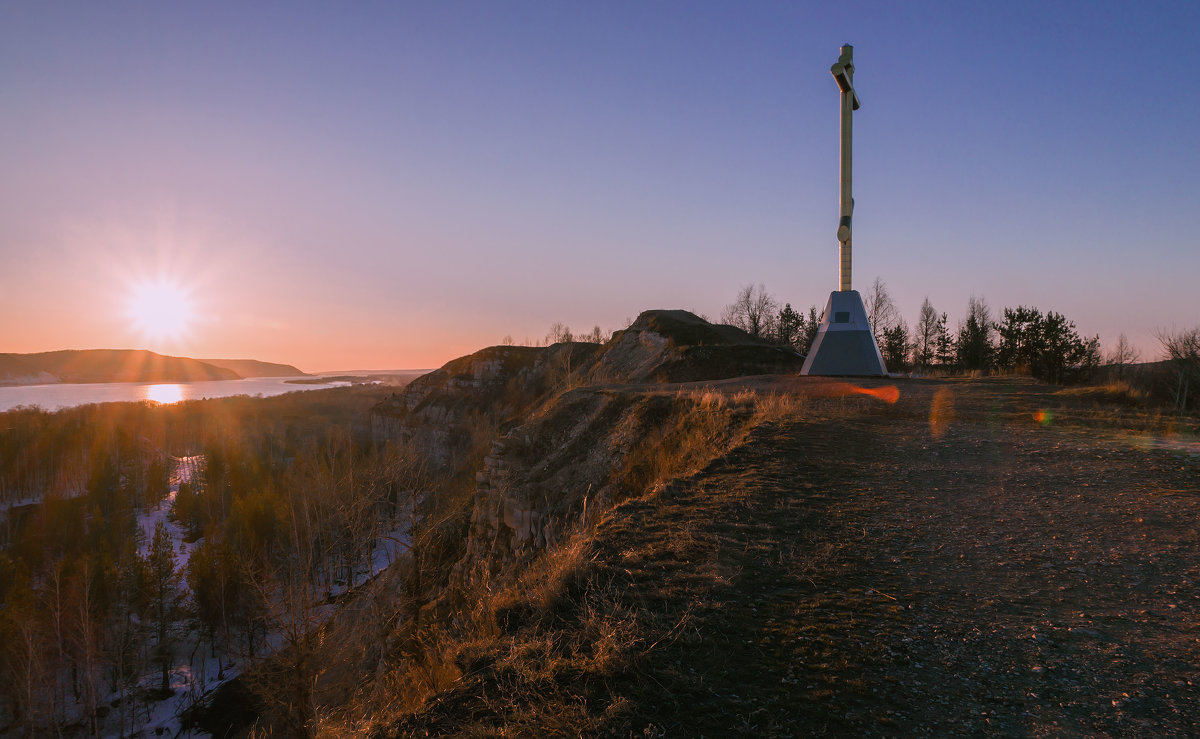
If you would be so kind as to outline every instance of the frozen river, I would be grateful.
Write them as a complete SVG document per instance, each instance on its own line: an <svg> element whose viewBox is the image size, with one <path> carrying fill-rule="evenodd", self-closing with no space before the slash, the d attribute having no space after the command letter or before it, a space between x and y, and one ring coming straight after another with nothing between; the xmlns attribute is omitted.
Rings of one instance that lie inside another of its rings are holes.
<svg viewBox="0 0 1200 739"><path fill-rule="evenodd" d="M226 397L238 395L259 396L271 396L291 392L348 385L344 380L318 384L288 384L286 380L298 378L251 378L239 380L194 382L190 383L115 383L55 384L0 387L0 412L23 406L38 406L46 410L52 410L94 403L152 400L161 403L169 403L183 400Z"/></svg>

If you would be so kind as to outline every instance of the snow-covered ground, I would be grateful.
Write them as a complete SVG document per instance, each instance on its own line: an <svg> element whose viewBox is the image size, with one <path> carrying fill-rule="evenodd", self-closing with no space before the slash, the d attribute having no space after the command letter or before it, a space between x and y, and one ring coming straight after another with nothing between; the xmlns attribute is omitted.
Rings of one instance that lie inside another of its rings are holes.
<svg viewBox="0 0 1200 739"><path fill-rule="evenodd" d="M179 643L194 646L186 658L182 657L170 672L170 684L174 694L168 698L151 705L148 713L141 714L135 721L135 734L146 736L209 736L203 732L182 730L181 716L184 712L223 683L236 677L242 669L238 658L217 648L214 656L211 645L201 643L194 628ZM205 464L202 455L175 459L171 473L169 493L157 506L139 515L138 525L143 533L140 554L144 556L148 553L157 525L163 524L171 537L176 572L185 572L189 559L199 542L187 543L184 539L184 530L173 521L169 514L180 485L198 480ZM380 537L372 551L369 567L356 571L350 582L337 585L329 595L336 596L365 583L395 561L405 547L406 526L400 526ZM313 604L317 623L322 622L338 610L334 606ZM265 649L272 650L283 645L279 634L268 634ZM142 684L157 687L158 672L143 677Z"/></svg>
<svg viewBox="0 0 1200 739"><path fill-rule="evenodd" d="M172 548L175 553L175 567L177 572L186 568L195 544L184 541L184 530L170 518L169 514L181 484L191 483L202 469L204 460L201 455L176 458L173 462L168 495L155 507L139 514L138 523L143 535L138 554L144 557L148 555L151 544L156 528L160 523L165 525L172 539Z"/></svg>
<svg viewBox="0 0 1200 739"><path fill-rule="evenodd" d="M171 697L152 705L150 714L140 730L147 735L164 734L168 736L209 736L203 732L183 732L180 718L184 711L192 706L203 695L219 686L222 681L236 676L236 669L228 669L231 661L222 655L211 656L208 650L199 645L196 657L174 667L170 674L170 685L174 693ZM171 472L169 493L157 506L138 515L138 525L143 535L139 550L140 556L147 556L158 524L164 525L171 538L175 569L179 572L185 572L192 552L198 542L187 543L184 539L184 531L169 515L181 484L195 481L203 468L204 458L200 455L174 458ZM191 643L197 644L194 629L189 635ZM221 675L220 668L222 662L227 668Z"/></svg>
<svg viewBox="0 0 1200 739"><path fill-rule="evenodd" d="M172 695L156 702L149 698L161 684L161 673L147 662L138 682L136 697L117 691L99 697L99 705L112 707L101 721L100 731L103 736L209 736L203 732L182 729L182 715L224 683L240 675L245 654L234 647L211 644L198 633L197 626L186 617L176 621L173 631L175 660L168 675ZM162 526L169 535L175 571L180 574L180 594L185 602L190 597L185 574L192 554L203 540L185 542L185 530L170 515L181 484L203 482L204 456L198 455L170 459L169 492L157 505L138 513L137 524L140 531L139 553L144 559L149 554L157 527ZM371 549L369 560L348 577L340 572L331 587L327 581L313 588L315 602L309 604L309 623L315 628L336 613L339 607L332 604L334 598L366 583L393 563L406 548L407 524L393 524L393 529L377 536ZM266 633L254 658L265 656L283 647L285 641L282 633ZM23 498L0 503L0 523L13 508L40 503L41 498ZM409 520L410 515L402 512L393 522ZM82 720L79 715L64 717L67 722ZM149 654L153 644L144 644L143 655Z"/></svg>

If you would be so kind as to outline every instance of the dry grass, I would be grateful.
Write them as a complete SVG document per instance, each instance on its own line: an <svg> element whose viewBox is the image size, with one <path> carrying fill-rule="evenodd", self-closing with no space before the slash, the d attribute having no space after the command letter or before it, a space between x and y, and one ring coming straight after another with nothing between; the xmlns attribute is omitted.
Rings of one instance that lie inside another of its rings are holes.
<svg viewBox="0 0 1200 739"><path fill-rule="evenodd" d="M1003 380L900 381L900 402L888 405L870 393L808 397L787 385L659 392L638 407L640 436L623 462L627 495L615 509L594 510L554 546L526 561L522 568L448 599L456 606L383 660L373 693L322 726L327 736L434 735L479 736L604 735L793 735L817 730L849 734L1022 732L998 702L972 692L974 662L1003 667L984 676L1013 705L1023 706L1029 662L1074 679L1055 688L1091 704L1103 697L1059 655L1060 640L1098 676L1125 680L1132 672L1076 646L1075 620L1093 609L1128 611L1111 573L1145 560L1144 539L1122 534L1170 505L1191 514L1187 496L1143 495L1141 489L1185 488L1177 462L1126 444L1104 446L1104 475L1097 480L1092 436L1059 426L1118 424L1127 431L1159 418L1130 404L1138 392L1121 384L1066 389ZM1106 734L1130 727L1112 716L1091 717L1068 701L1058 705L1032 701L1033 725L1047 735L1098 726ZM1178 564L1193 561L1191 538L1182 537L1153 553ZM1141 648L1158 650L1153 622L1130 627L1115 621ZM1083 566L1109 588L1067 589ZM1139 709L1160 728L1177 728L1168 711ZM1052 633L1046 643L1028 638L1030 623ZM1154 699L1186 711L1192 703L1155 693ZM1034 422L1038 408L1054 408L1054 421ZM1131 556L1092 565L1120 548Z"/></svg>
<svg viewBox="0 0 1200 739"><path fill-rule="evenodd" d="M622 478L629 492L635 495L658 487L677 476L697 471L728 447L734 433L737 407L722 393L710 390L678 392L673 398L656 398L647 408L649 430L638 440L625 457Z"/></svg>
<svg viewBox="0 0 1200 739"><path fill-rule="evenodd" d="M1143 408L1148 406L1150 398L1148 393L1123 381L1114 381L1101 385L1094 385L1065 388L1057 391L1056 395L1068 399L1092 401L1098 404L1104 404L1135 408Z"/></svg>
<svg viewBox="0 0 1200 739"><path fill-rule="evenodd" d="M755 423L796 419L808 406L808 400L803 396L798 394L769 392L764 394L757 394L755 401Z"/></svg>
<svg viewBox="0 0 1200 739"><path fill-rule="evenodd" d="M548 732L574 733L593 731L624 711L624 701L607 702L598 714L589 697L560 689L583 675L602 684L628 674L648 655L688 635L693 613L690 607L660 610L630 598L630 573L663 560L694 561L697 573L709 581L729 584L737 574L717 559L691 525L672 529L661 551L632 551L624 572L596 572L595 526L604 524L605 512L590 512L561 543L533 557L509 582L472 582L470 591L442 597L454 604L448 617L426 624L383 660L372 692L355 696L351 706L322 722L327 735L368 735L381 730L402 733L411 717L423 716L421 726L446 722L452 734L501 736ZM757 424L797 415L805 405L802 399L788 394L690 389L652 398L641 409L646 433L625 456L622 478L634 497L663 488L678 478L696 473L735 445ZM502 729L486 720L476 723L471 716L510 716ZM469 708L457 703L469 699Z"/></svg>

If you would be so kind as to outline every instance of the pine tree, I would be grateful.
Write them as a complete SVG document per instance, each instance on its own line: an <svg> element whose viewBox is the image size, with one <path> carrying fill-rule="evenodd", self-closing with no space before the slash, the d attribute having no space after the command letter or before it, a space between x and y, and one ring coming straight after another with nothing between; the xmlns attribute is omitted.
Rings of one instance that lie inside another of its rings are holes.
<svg viewBox="0 0 1200 739"><path fill-rule="evenodd" d="M948 317L947 313L943 312L938 319L936 330L936 347L935 354L937 363L943 367L949 366L953 362L955 354L954 340L948 329Z"/></svg>
<svg viewBox="0 0 1200 739"><path fill-rule="evenodd" d="M885 363L889 371L898 372L904 371L908 368L909 340L907 325L902 321L897 321L893 326L885 330L881 349Z"/></svg>
<svg viewBox="0 0 1200 739"><path fill-rule="evenodd" d="M792 309L788 302L779 312L776 322L777 342L781 345L795 348L799 346L802 337L805 332L804 317Z"/></svg>
<svg viewBox="0 0 1200 739"><path fill-rule="evenodd" d="M969 300L967 317L959 329L956 347L958 364L966 370L988 371L993 363L994 348L991 341L992 323L989 309L985 302L972 296Z"/></svg>

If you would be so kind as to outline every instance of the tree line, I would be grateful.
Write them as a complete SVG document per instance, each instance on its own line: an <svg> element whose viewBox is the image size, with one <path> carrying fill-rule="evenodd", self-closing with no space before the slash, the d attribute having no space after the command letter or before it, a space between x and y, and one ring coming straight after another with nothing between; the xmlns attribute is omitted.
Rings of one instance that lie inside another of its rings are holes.
<svg viewBox="0 0 1200 739"><path fill-rule="evenodd" d="M891 298L884 281L877 277L863 299L869 324L890 372L1008 373L1029 375L1056 384L1094 380L1103 366L1113 371L1120 380L1133 376L1129 368L1142 358L1123 333L1107 353L1102 351L1099 336L1081 336L1073 322L1060 313L1027 306L1005 307L997 315L983 298L970 296L964 318L953 328L945 311L937 311L926 296L914 323L910 327ZM804 314L780 303L760 284L743 286L722 314L722 321L763 339L807 353L822 319L815 304ZM1200 383L1200 328L1156 333L1167 365L1167 378L1158 380L1155 387L1182 411L1196 406L1196 388Z"/></svg>

